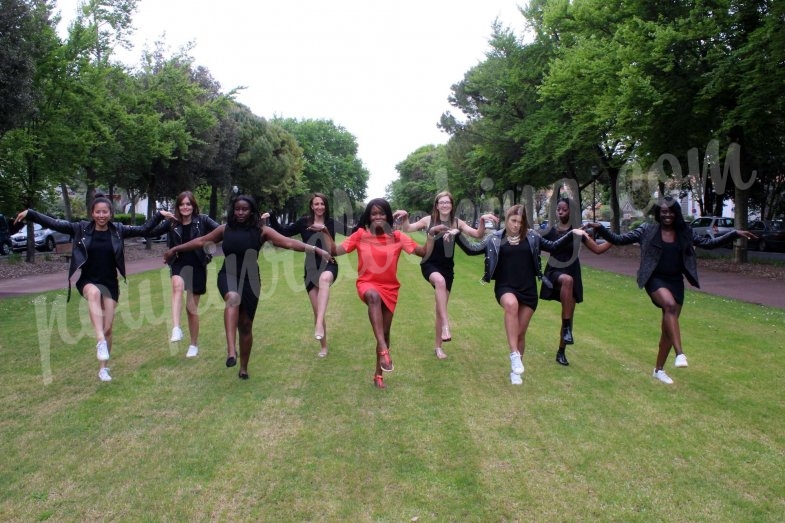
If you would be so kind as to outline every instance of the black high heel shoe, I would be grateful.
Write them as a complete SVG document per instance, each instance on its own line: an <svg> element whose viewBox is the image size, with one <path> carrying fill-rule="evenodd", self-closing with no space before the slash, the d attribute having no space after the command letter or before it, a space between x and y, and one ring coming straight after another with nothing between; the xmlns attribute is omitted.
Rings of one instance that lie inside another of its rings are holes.
<svg viewBox="0 0 785 523"><path fill-rule="evenodd" d="M233 367L235 366L237 362L236 357L231 356L227 358L226 363L226 367Z"/></svg>
<svg viewBox="0 0 785 523"><path fill-rule="evenodd" d="M568 360L567 360L565 352L562 350L558 350L556 356L556 362L564 366L568 366L569 364Z"/></svg>
<svg viewBox="0 0 785 523"><path fill-rule="evenodd" d="M238 375L239 379L244 380L248 380L249 378L249 374L245 371L241 370Z"/></svg>

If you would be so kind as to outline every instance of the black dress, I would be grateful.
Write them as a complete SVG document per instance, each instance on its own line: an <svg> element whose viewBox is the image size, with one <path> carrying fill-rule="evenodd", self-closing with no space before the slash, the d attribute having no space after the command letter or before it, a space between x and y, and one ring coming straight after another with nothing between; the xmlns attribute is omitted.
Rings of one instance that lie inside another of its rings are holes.
<svg viewBox="0 0 785 523"><path fill-rule="evenodd" d="M329 271L333 276L333 282L336 281L338 273L338 266L336 262L322 259L316 252L306 251L305 255L304 274L304 280L306 291L309 292L314 288L318 287L319 278L324 271ZM284 226L279 224L273 219L270 220L271 227L281 234L285 236L291 237L299 234L303 242L307 244L313 245L317 248L326 249L321 239L321 232L313 231L308 228L310 225L308 217L302 217L293 224ZM326 221L325 226L331 237L335 239L335 221L331 218Z"/></svg>
<svg viewBox="0 0 785 523"><path fill-rule="evenodd" d="M454 278L454 261L453 257L455 244L456 239L447 244L444 241L444 234L440 233L434 240L432 250L421 262L421 272L424 278L428 281L431 274L435 272L441 274L445 281L447 291L450 292Z"/></svg>
<svg viewBox="0 0 785 523"><path fill-rule="evenodd" d="M573 296L577 304L583 302L583 291L580 261L576 253L571 249L551 253L543 275L553 284L552 288L545 285L541 286L540 298L546 300L560 301L560 285L557 281L562 274L570 275L573 279ZM560 231L553 227L549 231L543 238L551 241L555 241L567 234L571 234L573 229L572 227L564 231Z"/></svg>
<svg viewBox="0 0 785 523"><path fill-rule="evenodd" d="M500 247L498 263L495 274L495 293L497 302L500 302L501 296L506 293L511 293L515 295L519 304L524 305L536 310L538 302L536 279L537 270L534 266L530 247L527 238L523 235L518 245L513 245L508 242L504 241Z"/></svg>
<svg viewBox="0 0 785 523"><path fill-rule="evenodd" d="M87 251L87 259L81 267L81 273L76 285L80 295L84 296L84 287L88 284L95 284L101 292L102 297L110 297L117 302L119 298L119 285L117 275L117 266L113 249L110 230L102 231L93 231L92 239Z"/></svg>
<svg viewBox="0 0 785 523"><path fill-rule="evenodd" d="M226 225L224 231L222 247L225 257L224 262L219 272L217 282L219 291L224 298L228 292L237 292L241 297L240 307L245 310L249 319L253 321L258 304L261 288L261 282L258 261L258 255L263 243L260 230L254 226L245 227L240 225L233 227Z"/></svg>
<svg viewBox="0 0 785 523"><path fill-rule="evenodd" d="M654 272L645 285L645 289L656 306L660 307L654 300L651 295L657 290L661 288L667 288L671 293L674 299L679 305L683 305L684 299L684 283L682 274L684 267L682 255L682 250L678 242L662 242L662 250L660 258Z"/></svg>
<svg viewBox="0 0 785 523"><path fill-rule="evenodd" d="M206 286L207 270L194 251L180 252L171 266L171 276L179 276L183 279L185 290L197 295L202 295L206 293ZM193 222L182 226L182 243L186 243L193 238Z"/></svg>

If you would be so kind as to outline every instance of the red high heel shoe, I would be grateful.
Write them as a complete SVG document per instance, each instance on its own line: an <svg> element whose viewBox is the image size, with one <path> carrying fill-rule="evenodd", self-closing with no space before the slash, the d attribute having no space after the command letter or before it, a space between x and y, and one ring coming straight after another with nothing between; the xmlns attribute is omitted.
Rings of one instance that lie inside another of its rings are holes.
<svg viewBox="0 0 785 523"><path fill-rule="evenodd" d="M386 386L383 380L383 375L379 374L376 374L373 379L375 387L380 389L384 389L387 387Z"/></svg>
<svg viewBox="0 0 785 523"><path fill-rule="evenodd" d="M393 363L389 354L389 349L384 349L377 352L377 358L381 367L382 371L387 372L392 372L394 369Z"/></svg>

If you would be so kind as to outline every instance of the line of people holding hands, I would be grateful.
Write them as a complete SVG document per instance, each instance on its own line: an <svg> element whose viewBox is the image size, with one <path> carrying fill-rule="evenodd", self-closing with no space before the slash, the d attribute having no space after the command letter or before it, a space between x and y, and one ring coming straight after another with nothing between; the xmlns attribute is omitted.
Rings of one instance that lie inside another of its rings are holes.
<svg viewBox="0 0 785 523"><path fill-rule="evenodd" d="M207 288L207 268L216 244L221 243L224 257L216 283L225 305L226 367L239 365L238 378L248 380L248 367L253 344L253 324L261 292L258 254L267 240L275 246L305 253L304 282L313 313L315 340L320 343L319 358L328 356L328 331L325 317L331 286L339 274L335 257L357 251L357 294L366 307L375 343L376 364L373 376L373 385L385 389L384 374L394 371L390 335L400 287L396 272L401 251L421 257L421 273L434 290L434 355L441 360L448 358L443 346L454 338L447 309L454 277L454 255L456 245L469 256L485 255L483 282L494 282L494 295L503 311L504 332L509 352L511 385L522 385L527 329L540 299L558 301L562 305L556 362L567 367L566 346L575 343L572 322L576 305L584 300L579 255L581 244L597 255L606 252L612 245L641 244L641 259L637 281L661 312L661 332L653 377L666 384L674 383L663 368L673 348L676 368L689 365L682 348L679 319L684 299L684 275L693 286L699 287L694 247L715 248L738 237L755 238L750 232L737 230L709 240L692 233L675 198L661 198L653 208L654 220L622 235L615 234L596 222L583 228L573 225L577 205L566 197L556 202L557 224L543 236L531 228L524 205L514 205L505 211L504 226L486 234L485 222L500 223L494 214L481 215L476 228L455 217L455 202L449 191L436 194L431 213L412 223L406 210L393 211L388 201L380 198L369 201L354 230L340 244L335 241L336 229L342 230L331 217L327 196L316 192L310 197L308 214L290 225L280 225L273 216L261 212L252 196L240 195L233 199L224 225L202 214L193 193L186 191L176 197L174 212L162 211L139 227L114 222L111 200L97 194L90 207L90 220L75 222L59 220L30 209L18 213L15 223L26 219L72 236L73 250L68 273L70 299L70 278L79 270L76 288L87 301L90 319L95 332L100 381L112 381L108 365L112 349L112 325L119 295L118 273L125 279L124 242L126 238L167 234L168 248L164 256L171 273L173 329L169 341L180 342L185 336L180 324L184 294L189 340L186 358L198 356L199 317L197 304ZM406 233L421 230L426 232L425 245L420 245ZM588 227L606 241L598 244L587 231ZM543 272L541 251L551 253Z"/></svg>

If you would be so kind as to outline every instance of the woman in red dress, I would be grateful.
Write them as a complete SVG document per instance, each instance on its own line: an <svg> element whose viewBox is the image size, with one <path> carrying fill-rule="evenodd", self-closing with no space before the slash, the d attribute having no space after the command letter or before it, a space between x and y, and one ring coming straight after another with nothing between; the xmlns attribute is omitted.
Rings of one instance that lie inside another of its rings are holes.
<svg viewBox="0 0 785 523"><path fill-rule="evenodd" d="M377 356L374 383L379 388L385 388L382 371L389 372L393 370L393 363L389 354L390 330L397 301L400 284L397 278L397 267L401 251L421 257L425 256L425 247L419 245L407 235L398 231L393 231L393 213L390 205L386 200L379 198L370 201L360 219L357 230L339 245L332 244L333 255L342 255L356 250L358 254L358 277L356 281L357 292L360 298L368 307L368 316L376 341L376 352Z"/></svg>

